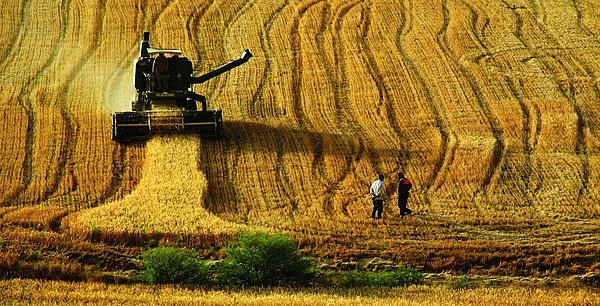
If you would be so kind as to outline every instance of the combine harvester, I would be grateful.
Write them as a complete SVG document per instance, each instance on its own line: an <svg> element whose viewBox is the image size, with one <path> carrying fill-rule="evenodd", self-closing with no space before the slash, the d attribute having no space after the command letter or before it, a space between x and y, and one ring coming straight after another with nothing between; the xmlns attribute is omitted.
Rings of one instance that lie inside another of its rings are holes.
<svg viewBox="0 0 600 306"><path fill-rule="evenodd" d="M222 118L221 110L208 110L206 98L192 91L190 87L194 84L203 83L248 61L252 56L249 50L245 50L239 59L230 62L216 69L198 77L192 76L193 70L192 62L187 57L178 57L183 51L176 49L152 49L149 44L150 32L144 32L141 44L139 57L135 63L135 70L134 81L137 92L137 99L132 102L132 111L112 113L112 140L124 142L149 139L153 133L195 133L201 136L212 137L221 137L223 133ZM202 108L198 111L198 102Z"/></svg>

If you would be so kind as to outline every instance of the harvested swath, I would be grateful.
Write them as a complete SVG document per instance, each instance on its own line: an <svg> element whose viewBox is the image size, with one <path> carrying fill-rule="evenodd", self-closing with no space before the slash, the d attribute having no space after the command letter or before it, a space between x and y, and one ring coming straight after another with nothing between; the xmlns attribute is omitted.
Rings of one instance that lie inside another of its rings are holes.
<svg viewBox="0 0 600 306"><path fill-rule="evenodd" d="M58 221L69 213L69 209L64 207L50 206L31 206L17 209L6 214L1 219L0 223L24 226L39 229L51 229L51 228L59 225Z"/></svg>
<svg viewBox="0 0 600 306"><path fill-rule="evenodd" d="M76 235L85 236L97 230L102 238L113 241L115 237L132 237L161 236L176 237L180 235L186 237L201 236L205 237L227 235L231 235L240 230L242 226L224 221L212 214L203 207L208 185L204 174L198 170L198 152L199 140L194 136L186 135L165 135L153 137L147 144L147 154L143 170L142 178L134 191L123 199L71 215L63 222L63 226Z"/></svg>

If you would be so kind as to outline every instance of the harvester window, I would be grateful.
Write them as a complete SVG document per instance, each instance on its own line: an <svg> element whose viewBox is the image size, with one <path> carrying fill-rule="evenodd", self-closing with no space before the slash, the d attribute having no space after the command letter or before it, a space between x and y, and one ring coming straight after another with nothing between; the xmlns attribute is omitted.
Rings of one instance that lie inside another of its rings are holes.
<svg viewBox="0 0 600 306"><path fill-rule="evenodd" d="M169 87L168 81L169 73L169 62L167 58L166 58L162 52L154 59L153 68L153 72L155 76L156 82L157 91L167 91Z"/></svg>

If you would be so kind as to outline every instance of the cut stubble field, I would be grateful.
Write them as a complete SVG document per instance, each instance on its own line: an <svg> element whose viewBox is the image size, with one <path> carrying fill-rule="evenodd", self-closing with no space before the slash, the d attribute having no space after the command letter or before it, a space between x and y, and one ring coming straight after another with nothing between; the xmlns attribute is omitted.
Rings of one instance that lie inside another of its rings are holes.
<svg viewBox="0 0 600 306"><path fill-rule="evenodd" d="M229 1L139 0L60 1L56 0L9 1L0 1L0 117L3 132L0 136L0 224L8 249L2 252L0 267L11 267L13 248L39 246L42 251L62 252L37 240L132 246L144 245L149 241L206 249L221 246L238 232L249 229L289 232L295 239L302 253L335 261L358 261L376 256L426 271L516 276L561 277L600 272L600 62L597 51L600 46L600 5L591 0L563 1L530 0L340 1L237 0ZM207 140L191 135L161 135L143 143L121 144L110 140L110 112L126 110L135 94L131 86L132 65L143 30L152 32L153 47L179 48L194 62L197 75L232 59L248 47L255 56L248 63L209 82L195 86L195 91L207 96L211 107L224 110L225 137ZM371 221L368 188L378 173L386 174L384 221ZM397 173L405 172L414 185L409 202L415 214L401 218L396 207Z"/></svg>

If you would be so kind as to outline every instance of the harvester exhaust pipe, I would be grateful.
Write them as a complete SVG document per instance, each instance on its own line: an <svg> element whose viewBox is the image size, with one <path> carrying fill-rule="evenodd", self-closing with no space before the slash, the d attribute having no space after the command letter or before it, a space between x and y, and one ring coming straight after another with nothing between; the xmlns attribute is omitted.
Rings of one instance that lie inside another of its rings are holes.
<svg viewBox="0 0 600 306"><path fill-rule="evenodd" d="M145 58L149 57L148 48L150 48L149 42L150 36L150 32L146 31L144 31L143 35L143 39L141 43L140 50L140 57Z"/></svg>

